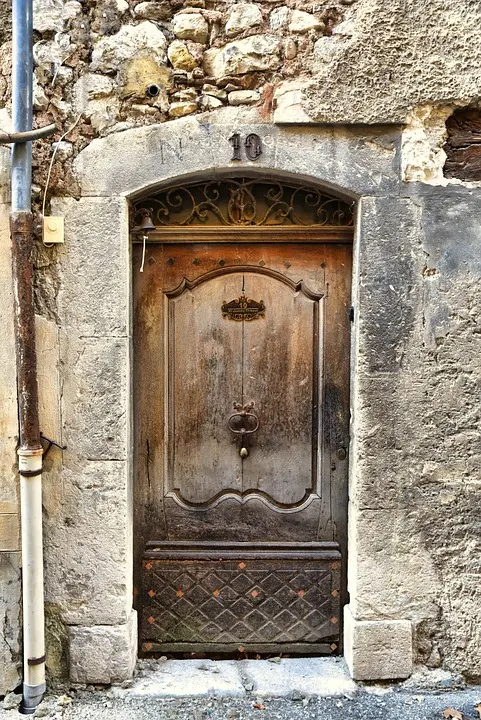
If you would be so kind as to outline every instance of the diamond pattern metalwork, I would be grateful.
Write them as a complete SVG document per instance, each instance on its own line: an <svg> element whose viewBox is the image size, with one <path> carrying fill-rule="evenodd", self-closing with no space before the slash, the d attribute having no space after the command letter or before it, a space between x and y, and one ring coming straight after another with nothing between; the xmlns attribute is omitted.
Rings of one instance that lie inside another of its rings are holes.
<svg viewBox="0 0 481 720"><path fill-rule="evenodd" d="M340 564L327 560L308 560L283 561L275 558L250 560L240 564L238 560L219 559L192 560L150 559L143 562L142 642L145 646L150 643L214 644L283 643L304 643L337 642L339 635L339 623L332 620L340 615Z"/></svg>

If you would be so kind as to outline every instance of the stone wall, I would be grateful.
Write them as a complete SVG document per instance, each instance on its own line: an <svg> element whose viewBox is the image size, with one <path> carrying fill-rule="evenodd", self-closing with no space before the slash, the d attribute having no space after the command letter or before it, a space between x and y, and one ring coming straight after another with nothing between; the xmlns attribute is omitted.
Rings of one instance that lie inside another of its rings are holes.
<svg viewBox="0 0 481 720"><path fill-rule="evenodd" d="M479 677L479 635L471 620L481 604L474 566L479 546L477 489L479 449L475 395L481 369L477 344L477 291L481 270L476 254L478 217L472 209L468 225L462 218L479 200L479 190L402 183L402 141L400 128L277 127L251 109L226 108L212 117L187 118L94 140L76 159L73 172L83 199L55 201L54 210L66 216L68 244L52 253L53 273L62 278L61 288L51 300L61 328L62 427L69 451L64 453L62 474L46 489L47 523L47 593L73 643L86 642L96 658L109 632L123 643L124 671L129 662L128 575L130 571L129 498L126 492L128 435L123 419L114 413L125 406L125 380L129 375L129 356L121 338L128 324L126 232L121 215L122 199L159 183L176 182L183 177L254 169L246 160L232 164L229 138L234 122L242 133L257 132L265 149L255 166L256 173L288 173L295 167L298 175L359 198L353 295L356 317L353 332L353 421L351 455L349 578L350 603L346 612L346 655L354 676L360 679L406 677L417 664ZM94 521L102 525L102 552L91 555L92 503L96 509ZM94 677L80 652L71 668L76 678ZM110 493L115 499L115 521L111 524ZM96 557L109 560L92 571ZM104 673L112 672L103 655ZM105 597L115 613L106 613Z"/></svg>
<svg viewBox="0 0 481 720"><path fill-rule="evenodd" d="M315 46L319 39L333 35L354 0L286 2L280 1L235 3L222 0L129 0L107 0L87 2L55 0L35 0L34 25L38 39L35 45L35 107L39 124L53 117L62 131L77 123L58 147L57 163L52 174L51 189L63 193L77 193L69 162L92 138L135 127L163 122L190 114L216 110L226 106L258 105L262 115L272 114L275 91L281 91L282 82L312 77L315 72ZM36 160L36 179L39 185L44 185L49 143L39 143Z"/></svg>
<svg viewBox="0 0 481 720"><path fill-rule="evenodd" d="M77 194L70 161L95 137L206 111L217 111L226 105L256 105L261 116L285 123L414 123L417 141L425 126L432 137L432 109L443 108L445 117L428 153L439 156L445 134L444 121L456 105L477 104L481 84L475 56L481 44L478 0L462 0L447 9L444 0L396 0L387 4L382 0L269 0L246 2L225 0L34 0L35 54L35 108L38 125L54 119L58 124L56 160L50 182L50 194ZM47 140L36 144L35 175L35 202L40 204L45 186L51 143ZM10 45L6 40L0 48L0 105L10 105ZM5 41L8 35L8 8L6 3L2 28Z"/></svg>

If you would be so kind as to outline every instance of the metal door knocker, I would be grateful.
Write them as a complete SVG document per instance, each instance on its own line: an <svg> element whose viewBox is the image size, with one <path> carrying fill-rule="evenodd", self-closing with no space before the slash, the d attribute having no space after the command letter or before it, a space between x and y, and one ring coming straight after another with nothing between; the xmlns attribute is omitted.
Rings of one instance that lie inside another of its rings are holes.
<svg viewBox="0 0 481 720"><path fill-rule="evenodd" d="M246 445L246 437L256 432L259 427L259 420L257 415L254 410L254 403L253 401L248 404L243 406L236 402L232 403L236 412L231 415L228 420L228 426L230 431L235 434L240 436L241 440L241 447L239 453L242 459L248 458L249 452Z"/></svg>

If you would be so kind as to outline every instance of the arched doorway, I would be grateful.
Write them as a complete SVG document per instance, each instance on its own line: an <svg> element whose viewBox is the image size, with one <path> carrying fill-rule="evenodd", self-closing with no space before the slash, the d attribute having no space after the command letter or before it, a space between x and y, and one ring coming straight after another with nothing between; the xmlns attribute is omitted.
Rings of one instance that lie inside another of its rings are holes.
<svg viewBox="0 0 481 720"><path fill-rule="evenodd" d="M351 260L353 218L351 205L315 187L269 177L232 176L166 188L131 205L131 226L138 229L147 214L155 227L145 240L141 232L133 232L135 485L134 496L136 600L140 618L140 647L142 654L173 652L335 653L340 651L341 609L345 597L349 418L349 351Z"/></svg>

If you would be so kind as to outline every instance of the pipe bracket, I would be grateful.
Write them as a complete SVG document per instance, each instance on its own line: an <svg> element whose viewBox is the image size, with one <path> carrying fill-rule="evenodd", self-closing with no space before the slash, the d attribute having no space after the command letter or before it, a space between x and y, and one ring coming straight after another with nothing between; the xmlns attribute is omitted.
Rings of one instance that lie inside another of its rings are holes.
<svg viewBox="0 0 481 720"><path fill-rule="evenodd" d="M18 144L25 143L50 136L57 130L56 124L52 124L39 128L27 131L7 133L0 130L0 145L5 144Z"/></svg>
<svg viewBox="0 0 481 720"><path fill-rule="evenodd" d="M22 477L33 477L37 476L42 475L43 471L42 467L41 469L31 470L20 470L19 473Z"/></svg>
<svg viewBox="0 0 481 720"><path fill-rule="evenodd" d="M43 656L36 658L29 658L28 657L27 662L29 666L34 666L42 664L46 661L46 657L44 654Z"/></svg>
<svg viewBox="0 0 481 720"><path fill-rule="evenodd" d="M47 437L41 432L40 433L40 438L46 441L48 444L47 448L44 450L43 455L43 459L45 459L52 447L53 446L54 446L62 450L66 450L67 446L66 445L62 445L51 439Z"/></svg>

